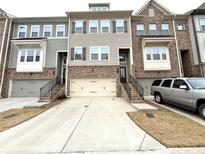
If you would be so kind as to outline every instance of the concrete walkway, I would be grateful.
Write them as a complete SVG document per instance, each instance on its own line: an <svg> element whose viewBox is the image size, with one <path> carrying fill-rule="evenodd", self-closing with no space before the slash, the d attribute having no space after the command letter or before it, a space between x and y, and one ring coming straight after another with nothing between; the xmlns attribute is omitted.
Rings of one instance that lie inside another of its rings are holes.
<svg viewBox="0 0 205 154"><path fill-rule="evenodd" d="M39 98L7 98L5 99L0 99L0 112L1 112L11 109L16 109L23 108L25 106L41 106L48 103L49 102L42 102L44 103L39 102L41 103L38 102Z"/></svg>
<svg viewBox="0 0 205 154"><path fill-rule="evenodd" d="M135 111L135 109L129 105L126 101L120 98L73 98L67 100L61 104L28 121L6 131L0 133L0 153L50 153L48 152L57 153L65 152L63 153L97 153L101 154L108 153L125 153L123 154L135 153L141 151L145 151L166 150L166 148L157 141L147 134L130 120L126 113L130 111Z"/></svg>

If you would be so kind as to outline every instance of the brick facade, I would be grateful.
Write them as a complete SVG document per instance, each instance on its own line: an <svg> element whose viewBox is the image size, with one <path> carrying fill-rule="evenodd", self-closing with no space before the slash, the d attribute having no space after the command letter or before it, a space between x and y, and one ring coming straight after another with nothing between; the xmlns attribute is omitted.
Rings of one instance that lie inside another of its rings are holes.
<svg viewBox="0 0 205 154"><path fill-rule="evenodd" d="M69 96L70 86L70 79L103 79L116 78L117 85L116 90L117 88L117 96L121 96L120 82L119 77L119 73L118 75L119 69L119 67L117 66L72 66L68 67L68 94Z"/></svg>

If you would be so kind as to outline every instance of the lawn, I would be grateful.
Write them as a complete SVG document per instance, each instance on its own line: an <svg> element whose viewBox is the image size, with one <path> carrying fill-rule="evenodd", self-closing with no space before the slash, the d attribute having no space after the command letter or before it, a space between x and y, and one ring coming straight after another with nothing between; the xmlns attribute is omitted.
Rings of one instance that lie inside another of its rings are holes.
<svg viewBox="0 0 205 154"><path fill-rule="evenodd" d="M157 140L164 145L169 148L186 147L205 147L205 127L183 116L168 110L163 110L159 109L161 110L150 111L146 111L132 112L128 113L128 116L140 127Z"/></svg>

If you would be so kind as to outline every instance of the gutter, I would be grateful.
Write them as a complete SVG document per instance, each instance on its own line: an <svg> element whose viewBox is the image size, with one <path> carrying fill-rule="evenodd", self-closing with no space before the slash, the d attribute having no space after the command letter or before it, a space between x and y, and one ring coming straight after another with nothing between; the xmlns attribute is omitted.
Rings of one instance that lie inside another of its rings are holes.
<svg viewBox="0 0 205 154"><path fill-rule="evenodd" d="M176 16L175 14L172 20L173 24L174 34L175 41L177 53L178 65L178 66L180 77L182 77L181 63L180 59L179 50L178 42L177 38L176 33L175 20Z"/></svg>
<svg viewBox="0 0 205 154"><path fill-rule="evenodd" d="M12 19L10 19L10 23L8 33L7 42L6 46L6 50L4 58L4 62L3 67L1 80L0 87L0 98L2 98L2 90L4 78L6 66L7 57L9 45L10 41L9 43L11 33Z"/></svg>
<svg viewBox="0 0 205 154"><path fill-rule="evenodd" d="M197 34L196 27L194 19L194 17L195 16L191 15L192 25L193 25L194 37L195 42L196 46L198 61L199 63L201 76L204 77L204 75L203 66L201 65L203 65L201 60L201 56L200 52L198 39Z"/></svg>

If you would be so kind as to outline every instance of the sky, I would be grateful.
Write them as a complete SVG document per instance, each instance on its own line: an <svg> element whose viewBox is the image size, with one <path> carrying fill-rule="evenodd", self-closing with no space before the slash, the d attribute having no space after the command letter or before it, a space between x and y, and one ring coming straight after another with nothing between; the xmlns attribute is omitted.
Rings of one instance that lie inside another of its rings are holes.
<svg viewBox="0 0 205 154"><path fill-rule="evenodd" d="M31 17L52 16L65 16L65 11L84 11L88 10L88 3L102 3L106 2L111 3L111 10L132 10L135 12L143 6L147 1L148 0L0 0L0 8L7 12L8 13L13 15L17 17ZM164 6L174 13L179 14L181 14L189 11L196 8L202 4L205 0L156 0L159 2Z"/></svg>

